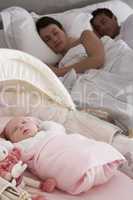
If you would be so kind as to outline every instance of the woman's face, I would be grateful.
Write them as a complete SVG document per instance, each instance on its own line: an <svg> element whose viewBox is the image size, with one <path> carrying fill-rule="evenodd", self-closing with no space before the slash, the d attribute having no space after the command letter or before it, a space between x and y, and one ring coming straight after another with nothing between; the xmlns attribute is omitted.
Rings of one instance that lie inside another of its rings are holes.
<svg viewBox="0 0 133 200"><path fill-rule="evenodd" d="M40 36L45 43L56 53L60 53L62 54L66 51L67 45L67 36L65 32L56 25L55 24L51 24L46 27L40 29L39 32Z"/></svg>

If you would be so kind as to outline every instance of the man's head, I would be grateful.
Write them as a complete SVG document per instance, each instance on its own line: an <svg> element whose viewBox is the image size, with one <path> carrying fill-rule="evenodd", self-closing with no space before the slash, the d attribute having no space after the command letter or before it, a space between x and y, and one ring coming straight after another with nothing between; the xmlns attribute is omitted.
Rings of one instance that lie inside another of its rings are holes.
<svg viewBox="0 0 133 200"><path fill-rule="evenodd" d="M49 17L41 17L36 23L36 27L39 34L43 41L56 53L61 53L65 50L67 43L67 37L63 27L58 21L53 18Z"/></svg>
<svg viewBox="0 0 133 200"><path fill-rule="evenodd" d="M15 117L11 119L7 124L4 130L4 133L5 137L13 142L18 142L22 140L27 139L27 138L35 136L38 130L38 124L36 119L32 117Z"/></svg>
<svg viewBox="0 0 133 200"><path fill-rule="evenodd" d="M106 8L100 8L96 9L96 10L92 12L93 17L92 18L90 21L91 24L94 30L99 37L101 37L105 35L107 35L111 37L112 38L114 38L119 34L120 28L118 24L116 16L114 15L112 11Z"/></svg>

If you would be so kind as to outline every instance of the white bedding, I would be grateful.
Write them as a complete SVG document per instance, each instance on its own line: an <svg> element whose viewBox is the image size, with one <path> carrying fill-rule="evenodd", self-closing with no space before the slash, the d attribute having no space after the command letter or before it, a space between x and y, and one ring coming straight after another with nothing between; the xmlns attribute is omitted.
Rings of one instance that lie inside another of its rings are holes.
<svg viewBox="0 0 133 200"><path fill-rule="evenodd" d="M3 29L0 29L0 48L7 48L7 44L6 43Z"/></svg>
<svg viewBox="0 0 133 200"><path fill-rule="evenodd" d="M115 115L119 117L121 122L125 123L129 128L133 127L133 78L132 73L133 75L133 69L132 65L133 61L133 50L129 48L125 42L121 40L115 41L105 36L102 40L105 48L106 56L106 61L104 67L100 70L91 69L84 74L76 76L74 72L70 72L65 76L63 81L67 88L71 94L72 98L79 107L83 107L87 106L92 107L105 108L111 111ZM73 57L76 63L76 58L79 62L79 56L81 60L82 54L80 50L78 55L77 51L73 47L66 55L61 62L61 65L67 65L67 61L69 60L68 64L73 63ZM79 49L79 46L76 48Z"/></svg>
<svg viewBox="0 0 133 200"><path fill-rule="evenodd" d="M0 134L3 129L5 124L7 123L11 116L22 115L29 115L37 117L43 120L52 120L60 123L64 125L67 133L72 133L77 132L87 137L106 142L111 143L115 134L122 132L120 128L97 118L87 113L82 112L75 110L73 102L71 98L65 89L51 70L43 63L37 59L25 53L16 50L4 49L0 49L0 81Z"/></svg>

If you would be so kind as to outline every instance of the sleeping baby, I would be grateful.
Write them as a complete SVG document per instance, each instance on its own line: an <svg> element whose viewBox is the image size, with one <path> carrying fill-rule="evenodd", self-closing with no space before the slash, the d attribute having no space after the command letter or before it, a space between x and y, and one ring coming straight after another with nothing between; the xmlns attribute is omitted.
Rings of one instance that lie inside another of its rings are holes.
<svg viewBox="0 0 133 200"><path fill-rule="evenodd" d="M64 127L60 124L52 121L47 121L41 122L32 117L15 117L10 120L7 124L4 130L5 137L19 147L22 153L22 160L26 162L31 172L38 176L40 179L45 180L49 178L53 180L54 183L56 183L55 187L59 189L67 192L74 195L82 193L87 191L94 186L105 183L115 174L119 165L125 161L124 157L116 150L110 145L103 142L99 142L85 137L79 134L75 133L71 134L67 134Z"/></svg>

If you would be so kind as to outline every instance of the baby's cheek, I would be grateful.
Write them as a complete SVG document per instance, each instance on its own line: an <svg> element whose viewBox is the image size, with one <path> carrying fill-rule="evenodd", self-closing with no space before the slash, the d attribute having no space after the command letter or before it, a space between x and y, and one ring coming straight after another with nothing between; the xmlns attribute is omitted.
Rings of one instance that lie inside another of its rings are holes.
<svg viewBox="0 0 133 200"><path fill-rule="evenodd" d="M14 132L16 133L12 133L11 137L11 141L14 142L18 142L22 140L22 134L19 132Z"/></svg>

